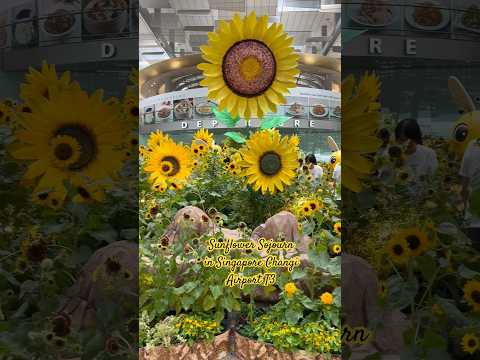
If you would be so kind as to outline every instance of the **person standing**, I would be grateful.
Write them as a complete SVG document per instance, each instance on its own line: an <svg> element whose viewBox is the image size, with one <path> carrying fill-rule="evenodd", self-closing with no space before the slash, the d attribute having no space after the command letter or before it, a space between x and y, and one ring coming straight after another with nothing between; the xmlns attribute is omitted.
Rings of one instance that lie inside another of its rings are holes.
<svg viewBox="0 0 480 360"><path fill-rule="evenodd" d="M317 160L314 154L308 154L305 159L305 161L306 165L310 167L310 172L312 176L313 181L319 183L323 176L323 171L322 167L317 164Z"/></svg>
<svg viewBox="0 0 480 360"><path fill-rule="evenodd" d="M438 162L436 154L434 150L428 147L423 145L423 139L421 129L416 119L404 119L396 126L395 133L396 140L404 149L406 164L411 170L413 178L412 180L416 182L425 180L432 177L435 174L438 167Z"/></svg>

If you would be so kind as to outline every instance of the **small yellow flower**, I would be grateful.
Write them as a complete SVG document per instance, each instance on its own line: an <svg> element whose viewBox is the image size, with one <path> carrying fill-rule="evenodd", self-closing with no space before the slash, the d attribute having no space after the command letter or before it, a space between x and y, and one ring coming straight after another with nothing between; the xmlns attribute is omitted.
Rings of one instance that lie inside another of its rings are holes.
<svg viewBox="0 0 480 360"><path fill-rule="evenodd" d="M338 255L341 253L342 249L340 244L334 244L333 246L332 244L331 250L333 254Z"/></svg>
<svg viewBox="0 0 480 360"><path fill-rule="evenodd" d="M468 333L470 334L465 334L462 339L462 347L463 351L469 353L469 354L473 354L479 349L480 345L480 340L476 335L472 334Z"/></svg>
<svg viewBox="0 0 480 360"><path fill-rule="evenodd" d="M321 302L326 305L331 305L333 302L333 295L329 292L324 292L320 297Z"/></svg>
<svg viewBox="0 0 480 360"><path fill-rule="evenodd" d="M338 235L341 235L341 222L336 222L333 227L334 232Z"/></svg>
<svg viewBox="0 0 480 360"><path fill-rule="evenodd" d="M480 311L480 281L476 280L469 280L464 286L464 297L467 302L473 307L473 311L477 312Z"/></svg>
<svg viewBox="0 0 480 360"><path fill-rule="evenodd" d="M296 286L293 282L289 282L291 283L287 283L284 287L284 291L288 297L293 296L297 291L298 290Z"/></svg>

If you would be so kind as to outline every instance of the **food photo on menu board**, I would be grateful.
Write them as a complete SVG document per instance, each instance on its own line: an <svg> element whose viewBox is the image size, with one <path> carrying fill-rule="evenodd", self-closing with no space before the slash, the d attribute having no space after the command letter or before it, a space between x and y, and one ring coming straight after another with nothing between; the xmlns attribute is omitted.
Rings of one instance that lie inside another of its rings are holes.
<svg viewBox="0 0 480 360"><path fill-rule="evenodd" d="M30 47L38 45L38 34L36 5L34 1L27 1L13 8L11 21L12 25L12 43L13 47Z"/></svg>
<svg viewBox="0 0 480 360"><path fill-rule="evenodd" d="M200 97L202 98L195 98L195 111L196 115L201 116L212 116L213 114L213 106L215 106L215 104L210 101L205 97Z"/></svg>
<svg viewBox="0 0 480 360"><path fill-rule="evenodd" d="M129 1L125 0L83 0L83 24L84 36L88 37L103 38L114 37L122 34L128 31L130 22L129 21Z"/></svg>
<svg viewBox="0 0 480 360"><path fill-rule="evenodd" d="M397 7L393 6L392 2L388 0L366 0L358 4L352 4L349 10L350 18L353 22L359 25L371 27L386 27L392 24L398 17L398 12Z"/></svg>
<svg viewBox="0 0 480 360"><path fill-rule="evenodd" d="M302 97L287 97L287 103L285 106L285 114L292 117L297 118L308 118L308 98Z"/></svg>
<svg viewBox="0 0 480 360"><path fill-rule="evenodd" d="M173 120L172 102L170 101L165 101L155 106L155 112L156 116L155 117L155 121L158 123L169 121Z"/></svg>
<svg viewBox="0 0 480 360"><path fill-rule="evenodd" d="M419 0L411 2L411 6L407 6L405 9L405 17L406 21L410 27L417 30L430 31L437 31L446 29L448 30L447 26L450 24L450 5L449 1Z"/></svg>
<svg viewBox="0 0 480 360"><path fill-rule="evenodd" d="M321 99L310 98L310 104L309 108L310 118L319 118L319 119L328 117L329 113L329 108L325 101Z"/></svg>
<svg viewBox="0 0 480 360"><path fill-rule="evenodd" d="M192 119L193 115L193 109L194 107L193 102L193 98L187 98L189 99L184 99L174 100L173 104L174 114L174 119L178 121L179 120L187 120Z"/></svg>
<svg viewBox="0 0 480 360"><path fill-rule="evenodd" d="M79 0L45 0L39 2L39 13L40 17L39 24L40 42L46 45L53 43L64 42L75 42L81 40L81 5Z"/></svg>
<svg viewBox="0 0 480 360"><path fill-rule="evenodd" d="M4 11L0 12L0 49L6 48L10 46L10 32L11 34L9 23L10 23L9 19L10 19L8 11Z"/></svg>
<svg viewBox="0 0 480 360"><path fill-rule="evenodd" d="M152 106L145 107L143 110L142 118L144 124L149 125L155 123L155 108L152 104Z"/></svg>
<svg viewBox="0 0 480 360"><path fill-rule="evenodd" d="M480 3L476 0L466 1L462 2L462 8L457 11L456 16L456 28L463 30L471 34L475 34L480 35Z"/></svg>

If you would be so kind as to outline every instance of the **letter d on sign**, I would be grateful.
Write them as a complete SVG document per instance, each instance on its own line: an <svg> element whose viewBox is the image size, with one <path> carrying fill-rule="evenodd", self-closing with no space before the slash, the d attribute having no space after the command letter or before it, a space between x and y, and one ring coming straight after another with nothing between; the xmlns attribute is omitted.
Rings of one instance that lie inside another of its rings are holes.
<svg viewBox="0 0 480 360"><path fill-rule="evenodd" d="M112 58L116 53L116 49L114 45L110 43L102 43L101 48L101 57L104 58Z"/></svg>
<svg viewBox="0 0 480 360"><path fill-rule="evenodd" d="M184 129L188 128L188 123L184 121L181 123L181 128Z"/></svg>

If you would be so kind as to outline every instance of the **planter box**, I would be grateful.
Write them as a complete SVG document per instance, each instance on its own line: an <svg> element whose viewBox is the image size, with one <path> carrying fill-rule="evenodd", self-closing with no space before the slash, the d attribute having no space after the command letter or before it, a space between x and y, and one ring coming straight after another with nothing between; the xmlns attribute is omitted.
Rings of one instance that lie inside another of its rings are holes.
<svg viewBox="0 0 480 360"><path fill-rule="evenodd" d="M197 342L190 346L186 344L177 345L169 347L141 348L139 354L139 360L326 360L327 358L321 355L312 355L302 351L294 353L283 353L275 349L272 345L263 343L244 337L233 331L228 331L215 337L214 342ZM336 357L332 357L331 360L341 360L340 356Z"/></svg>

